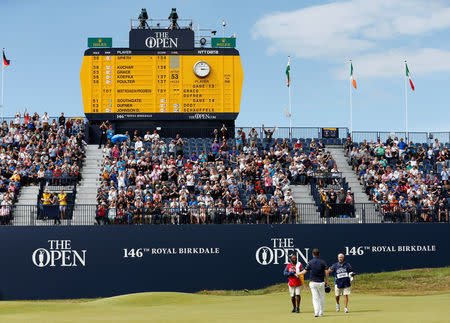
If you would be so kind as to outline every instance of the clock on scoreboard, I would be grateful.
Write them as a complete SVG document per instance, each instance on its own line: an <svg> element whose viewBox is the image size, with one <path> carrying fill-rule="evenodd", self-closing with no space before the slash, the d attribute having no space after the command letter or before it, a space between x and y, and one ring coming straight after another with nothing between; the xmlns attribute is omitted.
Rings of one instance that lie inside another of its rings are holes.
<svg viewBox="0 0 450 323"><path fill-rule="evenodd" d="M188 51L147 51L141 50L93 48L86 50L80 74L84 110L87 118L91 120L137 119L158 120L182 120L203 119L234 120L239 112L243 77L243 73L239 52L233 48L221 49L196 49Z"/></svg>

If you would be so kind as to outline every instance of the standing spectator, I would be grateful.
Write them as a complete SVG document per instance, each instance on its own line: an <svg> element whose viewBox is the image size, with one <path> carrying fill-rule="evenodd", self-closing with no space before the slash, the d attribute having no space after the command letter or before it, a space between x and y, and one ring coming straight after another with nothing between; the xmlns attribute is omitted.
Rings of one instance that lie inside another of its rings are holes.
<svg viewBox="0 0 450 323"><path fill-rule="evenodd" d="M62 112L61 115L58 120L59 124L59 126L63 126L64 128L66 120L66 119L64 115L64 112Z"/></svg>
<svg viewBox="0 0 450 323"><path fill-rule="evenodd" d="M28 112L26 111L28 110L25 110L24 117L24 124L26 125L30 122L31 118Z"/></svg>
<svg viewBox="0 0 450 323"><path fill-rule="evenodd" d="M228 140L229 137L229 133L227 128L226 128L225 124L223 124L221 130L220 129L221 138L224 139Z"/></svg>
<svg viewBox="0 0 450 323"><path fill-rule="evenodd" d="M108 127L105 122L102 122L101 126L100 124L100 139L98 149L101 149L102 145L106 145L106 143Z"/></svg>
<svg viewBox="0 0 450 323"><path fill-rule="evenodd" d="M113 125L112 127L112 125L109 125L109 127L107 131L106 136L108 141L112 141L111 140L114 135Z"/></svg>
<svg viewBox="0 0 450 323"><path fill-rule="evenodd" d="M222 154L225 158L228 157L228 153L229 147L227 142L225 138L224 138L220 147L220 152L221 150Z"/></svg>
<svg viewBox="0 0 450 323"><path fill-rule="evenodd" d="M440 144L438 139L436 138L433 144L433 152L436 158L438 156L440 149Z"/></svg>
<svg viewBox="0 0 450 323"><path fill-rule="evenodd" d="M73 126L71 118L67 118L67 120L65 124L66 130L66 134L70 136L71 134L72 136L72 124Z"/></svg>
<svg viewBox="0 0 450 323"><path fill-rule="evenodd" d="M0 224L3 225L9 224L10 219L9 218L10 213L10 209L8 205L6 205L6 200L3 200L1 204L0 213Z"/></svg>
<svg viewBox="0 0 450 323"><path fill-rule="evenodd" d="M20 125L20 122L21 116L19 112L18 111L15 115L14 120L14 124L16 127Z"/></svg>
<svg viewBox="0 0 450 323"><path fill-rule="evenodd" d="M176 156L183 156L183 150L184 142L180 136L181 135L177 134L176 139Z"/></svg>
<svg viewBox="0 0 450 323"><path fill-rule="evenodd" d="M242 127L240 129L243 142L244 143L246 143L246 135Z"/></svg>
<svg viewBox="0 0 450 323"><path fill-rule="evenodd" d="M46 111L42 117L42 121L43 129L44 132L48 131L49 127L49 122L50 118L47 113Z"/></svg>
<svg viewBox="0 0 450 323"><path fill-rule="evenodd" d="M339 192L337 194L337 199L339 204L344 204L346 199L346 195L344 191L344 188L341 188Z"/></svg>
<svg viewBox="0 0 450 323"><path fill-rule="evenodd" d="M256 132L255 128L252 128L250 132L249 133L249 138L250 146L257 145L258 135L259 137L257 130Z"/></svg>
<svg viewBox="0 0 450 323"><path fill-rule="evenodd" d="M441 178L443 182L443 185L447 185L449 180L450 175L450 171L448 170L447 166L443 166L443 168L441 172Z"/></svg>
<svg viewBox="0 0 450 323"><path fill-rule="evenodd" d="M270 147L272 140L273 134L276 129L276 125L273 129L274 130L267 129L267 131L264 127L264 123L262 126L262 129L265 135L264 141L265 143L265 148L267 151Z"/></svg>
<svg viewBox="0 0 450 323"><path fill-rule="evenodd" d="M403 140L403 138L401 138L397 145L399 150L399 156L403 157L406 151L407 145Z"/></svg>
<svg viewBox="0 0 450 323"><path fill-rule="evenodd" d="M65 219L65 217L67 209L67 195L62 188L59 195L58 193L59 210L60 212L61 219Z"/></svg>
<svg viewBox="0 0 450 323"><path fill-rule="evenodd" d="M215 129L214 130L212 134L212 137L213 141L217 140L218 142L220 135L218 130L217 128Z"/></svg>
<svg viewBox="0 0 450 323"><path fill-rule="evenodd" d="M238 151L242 151L243 147L244 141L243 135L241 130L238 130L237 133L235 140L236 138L236 148Z"/></svg>

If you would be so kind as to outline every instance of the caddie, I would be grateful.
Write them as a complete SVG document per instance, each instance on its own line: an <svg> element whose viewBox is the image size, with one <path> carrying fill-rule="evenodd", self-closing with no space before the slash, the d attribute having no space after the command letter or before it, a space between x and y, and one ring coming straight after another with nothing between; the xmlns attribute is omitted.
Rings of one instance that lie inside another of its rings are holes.
<svg viewBox="0 0 450 323"><path fill-rule="evenodd" d="M297 262L297 257L295 254L290 257L290 263L286 267L284 271L284 276L288 277L289 281L288 285L292 303L293 307L292 313L299 313L299 309L301 297L301 285L306 291L306 287L304 284L304 275L297 275L302 269L302 264L299 262Z"/></svg>
<svg viewBox="0 0 450 323"><path fill-rule="evenodd" d="M340 310L340 303L339 305L340 296L344 296L345 300L345 307L344 309L345 313L349 313L348 306L348 296L351 292L351 282L353 275L353 270L352 266L348 263L344 261L344 254L340 253L338 256L338 262L333 264L328 270L328 274L334 274L335 278L335 289L336 307L336 311L339 312Z"/></svg>

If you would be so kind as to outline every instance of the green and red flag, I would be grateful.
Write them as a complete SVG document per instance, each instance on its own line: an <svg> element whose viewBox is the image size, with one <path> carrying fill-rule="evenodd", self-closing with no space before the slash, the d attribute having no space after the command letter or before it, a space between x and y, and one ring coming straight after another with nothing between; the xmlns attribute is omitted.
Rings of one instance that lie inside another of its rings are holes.
<svg viewBox="0 0 450 323"><path fill-rule="evenodd" d="M286 69L287 83L288 88L290 85L290 56L288 56L288 61Z"/></svg>
<svg viewBox="0 0 450 323"><path fill-rule="evenodd" d="M406 76L409 80L410 85L412 90L415 91L415 88L413 83L411 77L408 66L405 60L406 72Z"/></svg>

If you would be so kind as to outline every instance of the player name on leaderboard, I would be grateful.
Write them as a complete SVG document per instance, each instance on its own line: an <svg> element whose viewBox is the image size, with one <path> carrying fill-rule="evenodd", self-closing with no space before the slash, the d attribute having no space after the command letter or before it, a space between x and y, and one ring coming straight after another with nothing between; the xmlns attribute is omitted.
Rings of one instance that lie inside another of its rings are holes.
<svg viewBox="0 0 450 323"><path fill-rule="evenodd" d="M130 31L130 49L116 48L86 49L80 74L85 112L88 119L128 119L179 120L194 119L199 116L209 119L225 119L234 120L239 112L243 75L239 52L233 48L195 48L193 43L189 49L183 49L166 51L138 48L131 36L131 32L138 32L137 36L162 35L170 40L165 43L184 44L180 39L185 34L194 32L190 30L180 30L159 32L143 29ZM141 42L148 45L153 43L145 40Z"/></svg>

